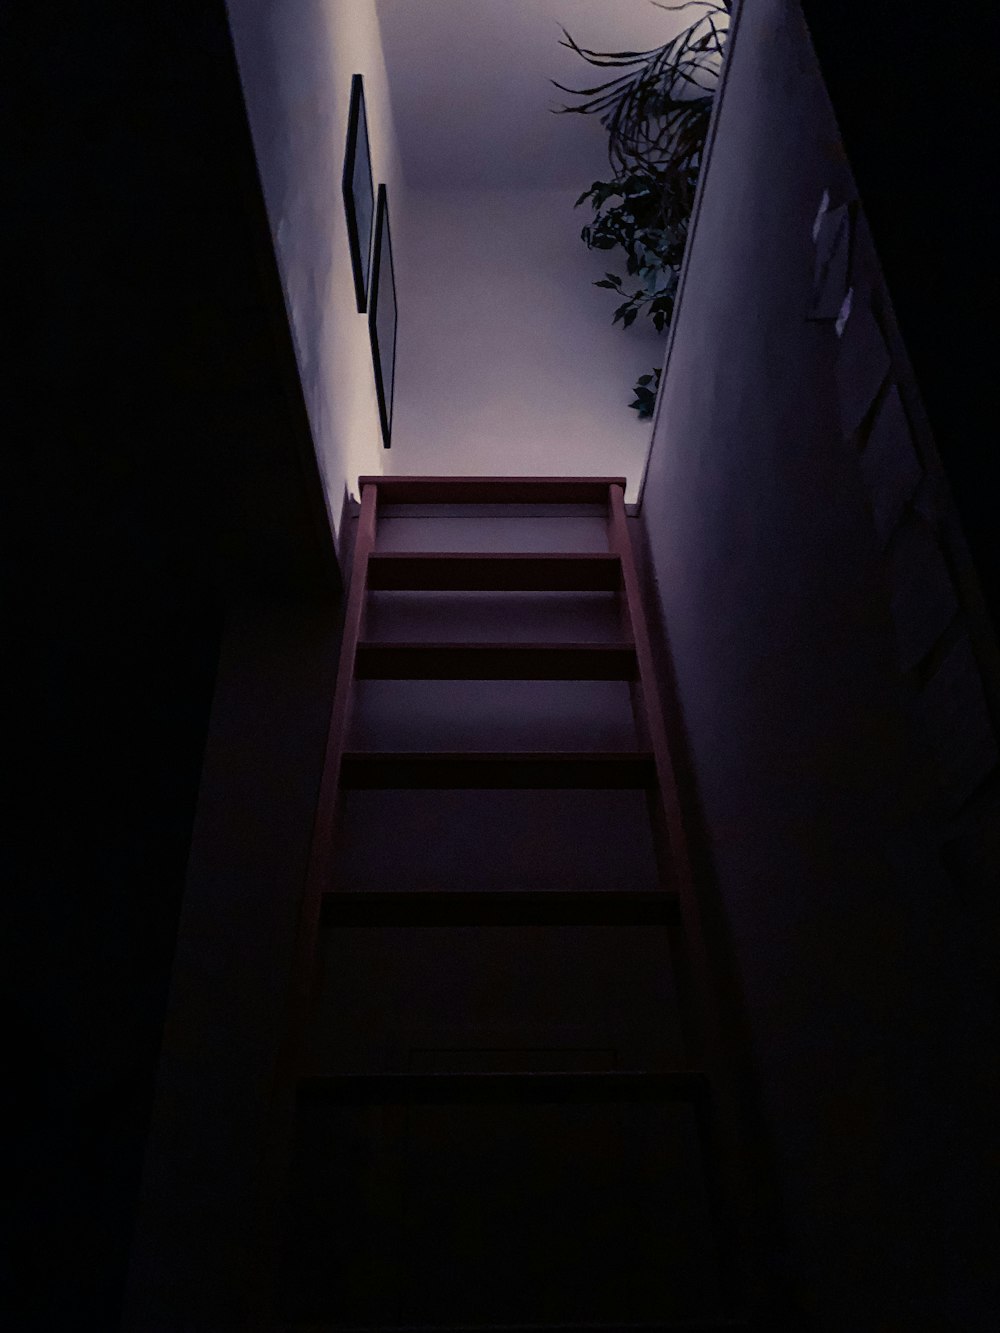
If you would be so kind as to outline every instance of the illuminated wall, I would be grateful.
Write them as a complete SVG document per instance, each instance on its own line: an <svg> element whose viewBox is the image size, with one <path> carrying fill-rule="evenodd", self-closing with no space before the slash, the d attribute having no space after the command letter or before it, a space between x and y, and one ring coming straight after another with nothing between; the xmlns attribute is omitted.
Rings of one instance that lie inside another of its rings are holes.
<svg viewBox="0 0 1000 1333"><path fill-rule="evenodd" d="M383 457L366 317L356 307L341 186L352 74L363 74L375 184L385 181L393 213L400 205L399 173L379 30L373 0L305 0L279 5L266 0L241 0L228 6L250 123L301 376L334 529L339 532L345 488L354 489L358 473L380 473Z"/></svg>

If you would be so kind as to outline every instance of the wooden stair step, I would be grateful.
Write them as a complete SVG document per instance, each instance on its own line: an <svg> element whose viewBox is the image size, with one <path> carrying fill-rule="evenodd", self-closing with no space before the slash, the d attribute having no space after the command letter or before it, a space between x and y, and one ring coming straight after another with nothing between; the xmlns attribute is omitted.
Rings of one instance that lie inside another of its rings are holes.
<svg viewBox="0 0 1000 1333"><path fill-rule="evenodd" d="M305 1075L298 1082L299 1098L341 1105L437 1105L572 1104L700 1102L708 1095L708 1077L700 1070L678 1070L661 1072L600 1070L591 1072L438 1073L379 1073L348 1075Z"/></svg>
<svg viewBox="0 0 1000 1333"><path fill-rule="evenodd" d="M374 552L368 556L367 585L370 590L477 591L617 591L621 581L621 561L617 554L559 553L470 553Z"/></svg>
<svg viewBox="0 0 1000 1333"><path fill-rule="evenodd" d="M677 897L670 891L551 891L495 891L461 892L444 891L378 892L328 891L323 897L322 910L324 922L341 926L569 925L648 926L667 925L677 918Z"/></svg>
<svg viewBox="0 0 1000 1333"><path fill-rule="evenodd" d="M645 789L656 785L656 769L652 752L374 752L343 752L339 785L347 789Z"/></svg>
<svg viewBox="0 0 1000 1333"><path fill-rule="evenodd" d="M359 483L361 488L371 485L376 488L380 504L422 504L426 503L459 504L479 503L494 504L607 503L611 485L625 487L626 479L617 477L550 478L546 477L404 477L360 476Z"/></svg>
<svg viewBox="0 0 1000 1333"><path fill-rule="evenodd" d="M643 1322L617 1321L613 1323L597 1322L500 1323L368 1324L361 1325L310 1321L282 1324L277 1333L752 1333L753 1326L744 1320L711 1319Z"/></svg>
<svg viewBox="0 0 1000 1333"><path fill-rule="evenodd" d="M637 673L636 649L630 645L591 643L495 643L485 642L455 643L379 642L360 642L356 649L355 676L359 679L565 680L635 680Z"/></svg>

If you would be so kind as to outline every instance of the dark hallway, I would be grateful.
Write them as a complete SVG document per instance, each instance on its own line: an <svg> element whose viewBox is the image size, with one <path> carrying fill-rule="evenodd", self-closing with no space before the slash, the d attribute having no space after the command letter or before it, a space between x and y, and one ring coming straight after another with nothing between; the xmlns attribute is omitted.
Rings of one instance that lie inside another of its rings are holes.
<svg viewBox="0 0 1000 1333"><path fill-rule="evenodd" d="M329 514L343 498L324 495L223 4L150 1L126 13L91 4L58 23L39 11L13 36L16 173L11 267L25 294L13 321L15 399L4 465L11 598L4 657L12 663L6 995L20 1068L11 1078L5 1323L28 1331L120 1328L145 1171L161 1207L144 1277L156 1314L128 1326L152 1333L204 1333L252 1327L261 1238L248 1162L258 1158L323 761L345 605ZM980 165L992 157L986 69L993 6L922 14L918 5L842 3L834 17L803 4L894 313L892 375L906 355L939 468L930 491L908 493L891 542L876 547L860 467L840 451L833 329L787 323L822 183L810 159L790 215L775 200L799 189L787 120L745 116L716 178L717 211L743 231L703 230L702 313L674 349L707 369L696 393L673 400L679 451L658 455L636 545L674 654L690 750L677 749L683 782L709 835L696 870L718 877L750 1025L789 1226L773 1249L767 1278L805 1295L804 1333L989 1329L996 1306L995 1174L998 821L996 746L997 499L981 423L992 419L991 280L995 215ZM655 903L643 921L417 923L394 898L379 925L349 901L326 924L324 1004L346 1011L341 1072L441 1074L443 1049L464 1075L529 1074L561 1047L566 1076L597 1067L670 1067L670 973L654 966L667 934ZM623 1118L612 1102L565 1125L523 1111L516 1138L544 1144L552 1188L568 1201L606 1190L608 1227L638 1225L671 1245L642 1162L664 1138L653 1101ZM460 1150L455 1169L504 1206L474 1219L484 1243L509 1226L526 1197L514 1149L484 1164L481 1141L513 1123L492 1107L421 1107L409 1128ZM586 1255L588 1301L607 1313L616 1280L636 1321L655 1307L626 1254L613 1279L577 1235L552 1258L565 1276ZM434 1234L473 1249L451 1192L441 1189L426 1212L409 1211L405 1274L426 1263ZM573 845L579 874L634 880L583 801ZM349 1287L343 1318L376 1324L444 1317L432 1279L404 1305L374 1311ZM415 710L372 680L358 725L392 723L402 750L421 743ZM393 1215L395 1190L426 1198L427 1176L401 1176L383 1156L359 1208ZM461 1024L442 1035L444 965L463 1004L481 1015L492 1055L470 1055ZM789 282L736 309L733 280L778 246ZM509 695L513 721L541 747L568 745L571 719L549 706L525 715ZM509 1287L467 1264L462 1311L488 1289L499 1321L523 1318ZM899 606L923 655L901 670L889 595L898 569L916 571ZM369 1108L341 1107L340 1153L373 1153ZM147 1157L158 1068L177 1096L157 1111L175 1157ZM549 1016L535 1032L503 1006L512 953L520 992ZM600 684L588 694L588 720L609 750L623 741ZM963 98L928 104L942 60L967 71ZM901 833L888 861L867 799L874 791ZM480 856L482 913L507 913L489 858ZM378 1268L380 1244L361 1232L341 1237L369 1276ZM741 33L744 53L786 51L799 29L777 26L768 44ZM388 1016L406 1016L414 1034L403 1052L385 1047ZM795 55L777 85L797 96L813 67ZM559 1219L542 1213L524 1223L522 1258ZM930 724L937 758L911 763L916 738ZM534 807L540 865L554 814ZM692 1183L675 1162L659 1160L657 1182ZM574 1179L574 1143L601 1169ZM405 607L384 635L407 637L415 623ZM766 394L743 393L755 365L767 371ZM763 171L765 202L747 184L749 163ZM729 413L742 404L759 448ZM369 851L389 852L377 818ZM171 986L193 998L167 1014ZM427 991L407 968L436 973Z"/></svg>

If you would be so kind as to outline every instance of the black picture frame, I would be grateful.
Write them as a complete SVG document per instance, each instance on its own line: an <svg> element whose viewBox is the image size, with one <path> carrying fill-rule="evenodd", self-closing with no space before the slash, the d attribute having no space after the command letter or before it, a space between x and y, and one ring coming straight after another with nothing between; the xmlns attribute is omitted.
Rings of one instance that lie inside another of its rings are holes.
<svg viewBox="0 0 1000 1333"><path fill-rule="evenodd" d="M342 185L357 307L359 314L367 311L375 197L362 75L356 73L352 78L347 137Z"/></svg>
<svg viewBox="0 0 1000 1333"><path fill-rule="evenodd" d="M377 198L368 320L383 446L389 449L391 442L398 315L386 187L380 183Z"/></svg>

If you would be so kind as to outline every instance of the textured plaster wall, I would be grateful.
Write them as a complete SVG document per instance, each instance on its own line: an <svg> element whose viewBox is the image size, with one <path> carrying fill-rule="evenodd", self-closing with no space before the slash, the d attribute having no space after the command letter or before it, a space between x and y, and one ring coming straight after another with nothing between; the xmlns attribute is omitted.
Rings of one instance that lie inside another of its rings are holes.
<svg viewBox="0 0 1000 1333"><path fill-rule="evenodd" d="M357 474L381 472L382 454L367 321L356 309L341 185L352 74L364 75L374 181L387 183L393 224L402 209L400 178L379 27L372 0L228 0L230 22L303 385L334 528L339 528L345 489L355 490Z"/></svg>
<svg viewBox="0 0 1000 1333"><path fill-rule="evenodd" d="M811 232L824 189L833 209L853 200L853 186L798 6L786 0L755 0L742 10L652 446L642 511L712 863L728 920L750 1021L763 1106L793 1238L783 1259L802 1287L808 1327L829 1331L986 1329L996 1309L996 1223L989 1201L995 1159L995 1023L996 746L989 672L965 555L860 212L848 265L818 284L822 319L814 321L817 248ZM849 286L853 307L839 337L833 318Z"/></svg>
<svg viewBox="0 0 1000 1333"><path fill-rule="evenodd" d="M574 200L590 179L576 187L553 190L413 190L396 238L400 278L400 347L398 360L396 433L387 466L392 472L485 475L628 475L628 500L634 499L651 431L628 407L635 378L661 364L665 340L637 324L624 333L611 323L616 294L591 286L618 263L602 252L587 252L578 233L590 216L589 206L573 211Z"/></svg>

